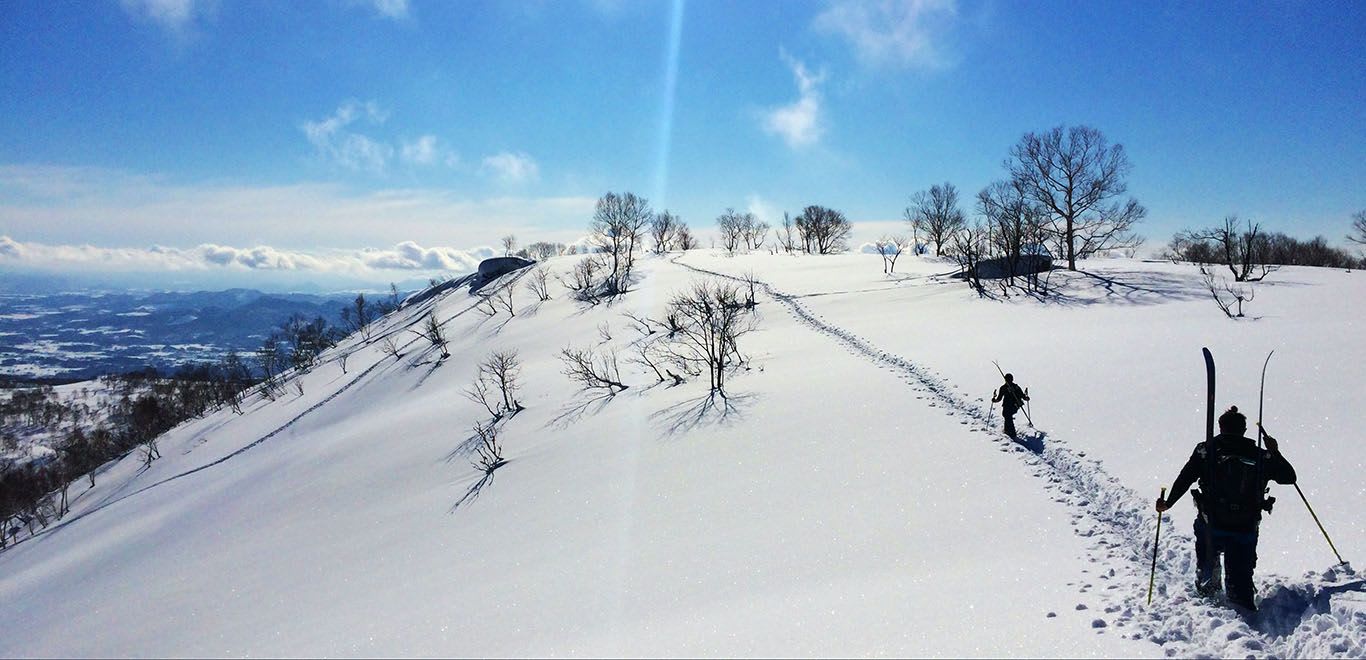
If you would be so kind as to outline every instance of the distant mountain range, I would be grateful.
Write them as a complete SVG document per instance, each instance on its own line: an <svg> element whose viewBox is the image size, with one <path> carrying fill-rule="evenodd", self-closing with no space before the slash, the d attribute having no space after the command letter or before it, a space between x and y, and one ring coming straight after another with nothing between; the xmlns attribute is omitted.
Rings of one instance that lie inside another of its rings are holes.
<svg viewBox="0 0 1366 660"><path fill-rule="evenodd" d="M313 294L297 293L266 293L249 289L230 289L222 291L178 292L70 292L43 294L0 293L0 378L13 379L39 378L69 381L152 366L165 371L188 362L217 359L233 348L245 353L255 349L270 331L291 315L322 316L333 324L338 322L340 310L354 298L354 293Z"/></svg>

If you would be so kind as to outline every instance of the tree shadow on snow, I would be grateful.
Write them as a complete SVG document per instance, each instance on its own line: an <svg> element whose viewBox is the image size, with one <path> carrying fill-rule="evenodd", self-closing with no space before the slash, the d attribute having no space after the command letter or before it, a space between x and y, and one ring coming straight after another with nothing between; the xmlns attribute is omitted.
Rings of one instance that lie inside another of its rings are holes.
<svg viewBox="0 0 1366 660"><path fill-rule="evenodd" d="M557 428L563 428L577 421L587 414L596 414L620 393L598 394L585 400L572 402L563 407L559 412L547 425Z"/></svg>
<svg viewBox="0 0 1366 660"><path fill-rule="evenodd" d="M482 494L483 490L492 484L495 472L491 470L482 474L481 478L468 487L464 495L452 505L447 514L454 514L460 507L473 502ZM504 461L495 466L494 470L501 466L506 465L507 461Z"/></svg>
<svg viewBox="0 0 1366 660"><path fill-rule="evenodd" d="M650 420L661 422L667 435L671 437L686 433L704 424L724 425L732 421L732 416L742 416L759 398L757 394L722 395L713 391L698 398L687 400L660 410L650 416Z"/></svg>
<svg viewBox="0 0 1366 660"><path fill-rule="evenodd" d="M1210 294L1198 276L1184 276L1176 274L1141 271L1112 271L1104 275L1086 271L1054 270L1054 276L1061 276L1062 281L1054 283L1046 296L1033 292L1020 292L1041 302L1069 306L1086 306L1102 304L1150 305L1209 298Z"/></svg>
<svg viewBox="0 0 1366 660"><path fill-rule="evenodd" d="M436 357L438 358L414 362L409 367L410 369L424 366L428 367L418 378L411 387L410 391L416 390L424 384L426 380L432 376L434 372L446 362L447 358Z"/></svg>

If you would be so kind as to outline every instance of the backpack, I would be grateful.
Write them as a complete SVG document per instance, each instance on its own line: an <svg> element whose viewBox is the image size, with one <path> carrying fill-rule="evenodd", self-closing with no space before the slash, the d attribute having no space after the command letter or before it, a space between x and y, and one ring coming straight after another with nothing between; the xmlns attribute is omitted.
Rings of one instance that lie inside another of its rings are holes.
<svg viewBox="0 0 1366 660"><path fill-rule="evenodd" d="M1202 495L1201 500L1201 511L1208 517L1210 524L1227 527L1244 527L1255 526L1260 519L1267 479L1263 476L1256 454L1248 455L1231 447L1223 446L1216 439L1214 458L1208 474L1201 478Z"/></svg>
<svg viewBox="0 0 1366 660"><path fill-rule="evenodd" d="M1011 414L1018 410L1022 407L1022 391L1015 383L1008 383L1002 386L1001 391L1002 407L1006 414Z"/></svg>

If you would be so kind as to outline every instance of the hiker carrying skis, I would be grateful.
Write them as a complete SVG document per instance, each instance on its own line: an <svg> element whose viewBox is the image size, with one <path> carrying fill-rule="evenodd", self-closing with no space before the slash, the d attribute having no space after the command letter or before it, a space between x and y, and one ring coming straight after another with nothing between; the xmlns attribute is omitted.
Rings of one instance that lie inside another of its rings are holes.
<svg viewBox="0 0 1366 660"><path fill-rule="evenodd" d="M1283 484L1295 484L1296 471L1280 453L1276 439L1264 434L1266 449L1259 449L1254 441L1244 436L1247 429L1246 417L1234 406L1218 418L1219 434L1212 439L1213 456L1209 456L1210 447L1204 441L1198 444L1173 485L1170 497L1157 499L1156 511L1167 511L1198 478L1201 490L1191 490L1197 509L1194 526L1197 562L1197 591L1204 596L1214 594L1220 589L1219 556L1224 558L1224 581L1229 602L1255 612L1253 574L1256 563L1256 547L1262 510L1270 511L1274 498L1265 498L1268 480Z"/></svg>
<svg viewBox="0 0 1366 660"><path fill-rule="evenodd" d="M1001 402L1004 421L1004 431L1010 438L1018 440L1017 434L1014 424L1013 417L1029 398L1027 390L1023 390L1013 381L1013 374L1007 373L1004 377L1005 383L994 393L992 403Z"/></svg>

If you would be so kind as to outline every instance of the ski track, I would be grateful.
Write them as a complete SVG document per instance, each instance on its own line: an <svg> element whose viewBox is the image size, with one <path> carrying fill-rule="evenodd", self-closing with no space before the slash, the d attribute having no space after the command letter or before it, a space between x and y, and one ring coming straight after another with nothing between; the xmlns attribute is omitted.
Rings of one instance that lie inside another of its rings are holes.
<svg viewBox="0 0 1366 660"><path fill-rule="evenodd" d="M304 418L329 403L361 382L370 374L388 363L389 356L382 356L379 360L369 366L339 388L307 408L270 432L230 453L203 465L166 477L133 491L101 503L15 542L9 548L63 529L86 517L150 490L220 465L263 444L292 427ZM399 323L392 323L387 331L374 335L367 341L354 342L346 351L354 350L359 345L368 345L396 335L418 323L426 312L435 308L436 303L463 287L455 287L414 306ZM522 268L509 276L505 275L480 288L489 292L476 294L480 299L439 322L441 327L476 308L489 295L516 284L530 269ZM399 350L404 352L423 337L413 338L399 346ZM320 359L317 366L340 359L335 357ZM133 448L115 460L122 460L138 450ZM282 385L301 373L295 373L280 380ZM340 344L327 352L336 354L343 352ZM144 472L138 471L133 480ZM185 422L187 424L202 418Z"/></svg>
<svg viewBox="0 0 1366 660"><path fill-rule="evenodd" d="M1091 624L1101 635L1113 625L1124 638L1153 641L1170 657L1361 657L1366 654L1366 585L1349 565L1334 566L1320 575L1312 572L1299 579L1259 574L1261 610L1253 623L1230 607L1195 596L1192 586L1194 581L1193 533L1172 529L1170 517L1164 517L1152 607L1145 604L1157 521L1151 503L1104 470L1101 462L1041 431L1020 434L1029 442L1045 446L1038 454L1013 441L988 423L990 413L958 392L958 387L918 363L882 350L860 336L824 320L792 296L756 279L755 283L801 323L841 344L847 351L899 376L923 399L975 433L983 433L1003 451L1013 453L1038 478L1055 501L1069 507L1072 530L1089 541L1092 555L1077 584L1079 593L1099 596L1104 605ZM670 261L695 272L744 283L745 279L682 263L679 255ZM1077 611L1089 608L1079 601Z"/></svg>

